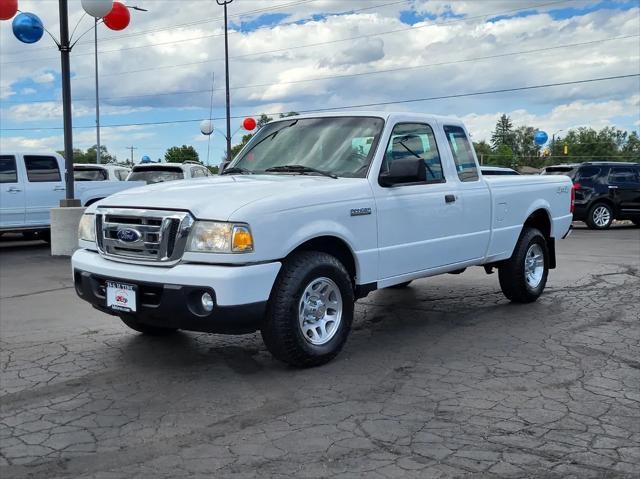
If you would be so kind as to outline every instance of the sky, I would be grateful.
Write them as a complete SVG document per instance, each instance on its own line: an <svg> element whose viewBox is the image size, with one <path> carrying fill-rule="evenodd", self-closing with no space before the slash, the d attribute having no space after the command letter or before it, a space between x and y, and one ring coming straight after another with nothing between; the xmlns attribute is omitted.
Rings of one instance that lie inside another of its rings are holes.
<svg viewBox="0 0 640 479"><path fill-rule="evenodd" d="M474 141L488 139L498 117L506 112L517 126L527 124L561 137L569 128L614 126L628 131L640 129L640 76L469 96L474 93L640 74L640 0L401 0L234 0L229 7L230 88L233 143L241 142L243 117L267 113L276 118L279 113L367 105L366 110L419 112L460 117L466 122ZM133 145L135 162L145 155L158 160L171 145L194 145L204 163L219 164L225 151L224 42L223 10L212 0L130 0L149 12L132 11L130 26L119 33L98 25L101 131L102 143L120 160L128 159ZM63 150L60 57L54 42L46 35L36 44L22 44L13 36L10 20L0 22L0 151L48 151ZM96 143L95 118L95 90L92 19L84 15L80 0L69 0L70 29L80 22L73 37L79 40L71 53L74 147L85 149ZM37 14L54 37L58 37L58 0L19 0L19 10ZM210 138L200 134L199 121L211 117L217 130Z"/></svg>

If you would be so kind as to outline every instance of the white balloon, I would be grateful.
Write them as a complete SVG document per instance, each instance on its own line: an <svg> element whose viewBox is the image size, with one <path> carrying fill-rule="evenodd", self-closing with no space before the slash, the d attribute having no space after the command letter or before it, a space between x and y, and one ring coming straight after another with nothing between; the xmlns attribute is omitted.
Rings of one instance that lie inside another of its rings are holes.
<svg viewBox="0 0 640 479"><path fill-rule="evenodd" d="M105 16L112 10L113 6L113 0L81 0L82 7L88 14L96 18L101 18Z"/></svg>
<svg viewBox="0 0 640 479"><path fill-rule="evenodd" d="M213 120L203 120L200 124L200 129L202 134L207 136L212 134L214 130Z"/></svg>

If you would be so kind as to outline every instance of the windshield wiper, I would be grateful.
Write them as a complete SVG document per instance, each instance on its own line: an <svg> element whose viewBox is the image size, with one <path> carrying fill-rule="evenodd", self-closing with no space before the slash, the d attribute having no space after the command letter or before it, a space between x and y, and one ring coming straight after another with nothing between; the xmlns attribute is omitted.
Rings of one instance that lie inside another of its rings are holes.
<svg viewBox="0 0 640 479"><path fill-rule="evenodd" d="M315 173L336 179L339 177L332 173L325 171L302 165L282 165L271 167L266 169L265 172L290 172L303 174L306 173Z"/></svg>
<svg viewBox="0 0 640 479"><path fill-rule="evenodd" d="M225 169L221 174L223 174L221 175L238 173L243 174L253 174L253 172L252 171L242 167L233 167Z"/></svg>

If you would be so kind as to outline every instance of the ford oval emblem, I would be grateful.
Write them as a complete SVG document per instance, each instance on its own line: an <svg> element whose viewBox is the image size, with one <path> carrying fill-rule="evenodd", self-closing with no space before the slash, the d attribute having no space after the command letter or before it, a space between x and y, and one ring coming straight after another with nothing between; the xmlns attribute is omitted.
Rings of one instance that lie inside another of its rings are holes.
<svg viewBox="0 0 640 479"><path fill-rule="evenodd" d="M139 241L142 238L142 234L136 229L127 228L125 229L118 230L117 235L118 240L125 243L131 243Z"/></svg>

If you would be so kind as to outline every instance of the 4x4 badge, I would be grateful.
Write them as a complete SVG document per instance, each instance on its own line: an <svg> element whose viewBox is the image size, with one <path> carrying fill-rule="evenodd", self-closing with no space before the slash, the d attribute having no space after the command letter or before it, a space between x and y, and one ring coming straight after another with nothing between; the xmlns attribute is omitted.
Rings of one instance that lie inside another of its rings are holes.
<svg viewBox="0 0 640 479"><path fill-rule="evenodd" d="M356 216L371 215L373 209L369 208L354 208L356 209L351 209L350 212L351 216Z"/></svg>

